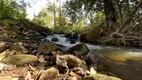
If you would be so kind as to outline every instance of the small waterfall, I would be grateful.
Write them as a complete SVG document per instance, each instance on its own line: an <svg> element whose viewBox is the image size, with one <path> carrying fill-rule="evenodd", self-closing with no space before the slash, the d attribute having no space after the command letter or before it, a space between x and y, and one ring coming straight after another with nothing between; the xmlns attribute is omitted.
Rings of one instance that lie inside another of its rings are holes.
<svg viewBox="0 0 142 80"><path fill-rule="evenodd" d="M105 62L107 66L109 66L110 71L112 71L112 72L117 74L119 76L120 74L120 78L124 79L125 80L142 80L142 76L141 78L142 72L142 49L132 48L121 47L113 46L92 45L88 43L85 43L86 45L90 50L90 52L88 54L89 56L90 54L93 59L97 58L93 56L99 56L97 55L102 56L98 58L101 60L106 60ZM78 37L75 43L73 44L70 43L70 38L65 37L65 35L63 34L53 34L55 35L51 35L46 38L48 40L57 44L65 46L67 48L63 48L66 50L80 43L80 35L78 35ZM52 41L53 38L57 39L55 40L57 41Z"/></svg>
<svg viewBox="0 0 142 80"><path fill-rule="evenodd" d="M72 47L80 43L80 35L79 33L76 41L74 44L72 44L70 43L70 39L68 36L67 38L65 34L54 34L52 35L48 35L50 36L46 37L46 40L48 40L57 44L62 45L68 48ZM87 43L85 43L90 50L94 50L103 51L101 50L110 51L121 51L125 52L123 51L127 52L131 52L131 53L135 52L142 53L142 50L141 49L131 48L120 47L112 46L108 46L98 45L94 45ZM52 41L53 38L57 38L59 40L57 41Z"/></svg>

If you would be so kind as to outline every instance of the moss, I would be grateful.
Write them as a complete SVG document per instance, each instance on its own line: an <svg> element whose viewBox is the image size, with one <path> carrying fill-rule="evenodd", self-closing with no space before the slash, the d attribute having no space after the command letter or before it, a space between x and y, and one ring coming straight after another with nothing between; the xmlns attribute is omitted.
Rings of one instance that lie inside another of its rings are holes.
<svg viewBox="0 0 142 80"><path fill-rule="evenodd" d="M62 50L60 48L53 43L51 42L43 42L43 44L42 42L37 50L40 54L41 53L47 54L51 52L51 51L60 50Z"/></svg>
<svg viewBox="0 0 142 80"><path fill-rule="evenodd" d="M11 51L15 51L17 53L27 53L29 51L23 46L22 46L18 43L17 43L10 48Z"/></svg>
<svg viewBox="0 0 142 80"><path fill-rule="evenodd" d="M2 62L6 63L7 64L11 64L19 66L22 66L29 63L35 62L39 59L37 57L33 55L22 54L18 54L16 55L10 55L6 56L3 60L2 58Z"/></svg>

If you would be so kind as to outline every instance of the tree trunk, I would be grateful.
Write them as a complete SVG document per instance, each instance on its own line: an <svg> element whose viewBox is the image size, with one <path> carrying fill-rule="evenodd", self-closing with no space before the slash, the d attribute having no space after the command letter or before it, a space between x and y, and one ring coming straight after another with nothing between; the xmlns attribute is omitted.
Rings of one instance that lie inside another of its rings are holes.
<svg viewBox="0 0 142 80"><path fill-rule="evenodd" d="M104 6L105 20L105 28L109 28L107 29L106 30L106 31L111 32L115 29L116 23L116 13L113 2L110 0L104 0Z"/></svg>
<svg viewBox="0 0 142 80"><path fill-rule="evenodd" d="M54 1L54 27L56 27L56 8L55 4L57 4L55 2L57 1L55 0Z"/></svg>
<svg viewBox="0 0 142 80"><path fill-rule="evenodd" d="M119 2L119 0L115 0L117 1L114 1L114 3L116 6L117 10L118 9L117 13L118 11L119 21L119 26L122 26L123 19L122 18L122 10L121 12L122 8L122 3ZM120 3L120 4L119 5L119 3Z"/></svg>
<svg viewBox="0 0 142 80"><path fill-rule="evenodd" d="M61 5L61 0L59 0L59 26L63 25L61 23L62 18Z"/></svg>

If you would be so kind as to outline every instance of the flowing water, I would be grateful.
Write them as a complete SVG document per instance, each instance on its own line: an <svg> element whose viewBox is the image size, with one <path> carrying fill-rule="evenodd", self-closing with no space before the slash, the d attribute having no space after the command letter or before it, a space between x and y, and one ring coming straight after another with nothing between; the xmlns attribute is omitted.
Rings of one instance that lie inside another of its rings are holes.
<svg viewBox="0 0 142 80"><path fill-rule="evenodd" d="M132 48L119 47L113 46L94 45L93 45L86 43L87 46L90 50L90 54L93 56L91 57L95 56L99 57L100 60L106 64L104 65L107 65L108 70L111 72L116 74L116 75L124 80L142 80L142 49ZM54 34L54 35L49 36L45 39L49 39L47 40L51 41L53 37L54 38L58 38L58 41L54 42L54 43L65 46L65 48L63 49L67 50L67 49L80 43L79 40L74 44L70 44L69 40L65 37L63 36L65 35L58 35Z"/></svg>

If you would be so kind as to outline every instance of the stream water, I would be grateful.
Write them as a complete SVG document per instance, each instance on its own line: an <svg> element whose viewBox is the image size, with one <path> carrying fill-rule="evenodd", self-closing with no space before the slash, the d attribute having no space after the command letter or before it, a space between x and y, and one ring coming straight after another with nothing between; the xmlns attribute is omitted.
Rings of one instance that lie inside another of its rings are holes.
<svg viewBox="0 0 142 80"><path fill-rule="evenodd" d="M115 74L119 77L123 79L124 80L142 80L142 49L132 48L121 47L111 46L97 45L93 45L86 43L86 44L90 51L90 55L99 57L100 60L105 63L106 66L107 64L108 71L109 71ZM52 39L57 37L58 41L54 41L54 43L65 46L64 49L67 50L67 49L80 43L80 42L78 39L75 44L70 44L70 42L66 37L65 38L63 34L58 35L56 34L49 36L45 39L49 39L48 40L53 42Z"/></svg>

